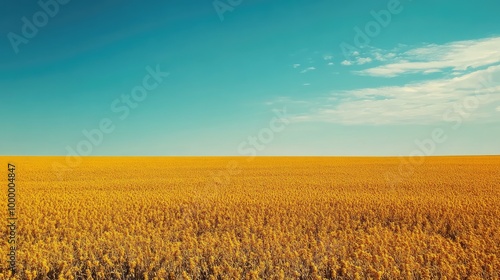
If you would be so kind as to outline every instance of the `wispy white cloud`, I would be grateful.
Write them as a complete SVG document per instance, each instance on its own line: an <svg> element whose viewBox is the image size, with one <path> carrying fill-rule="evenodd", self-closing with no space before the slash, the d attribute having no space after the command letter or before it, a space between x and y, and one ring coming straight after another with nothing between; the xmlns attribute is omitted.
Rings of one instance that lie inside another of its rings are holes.
<svg viewBox="0 0 500 280"><path fill-rule="evenodd" d="M407 84L402 86L390 86L374 88L364 88L353 90L332 92L331 96L313 104L309 104L308 110L304 111L292 119L296 121L316 121L331 122L343 124L427 124L445 121L447 113L449 118L459 114L456 110L463 110L469 120L486 121L495 120L492 114L500 102L500 65L493 66L457 77L452 77ZM500 121L497 116L496 121Z"/></svg>
<svg viewBox="0 0 500 280"><path fill-rule="evenodd" d="M324 55L323 58L324 60L328 61L333 59L333 56L331 55Z"/></svg>
<svg viewBox="0 0 500 280"><path fill-rule="evenodd" d="M356 64L361 65L372 62L372 59L369 57L364 57L366 58L360 57L358 59L357 57Z"/></svg>
<svg viewBox="0 0 500 280"><path fill-rule="evenodd" d="M417 73L430 73L442 71L448 69L462 74L465 70L476 69L500 63L500 37L494 37L475 40L458 41L440 45L434 44L429 44L425 46L412 49L403 52L398 55L392 53L392 57L383 55L379 52L373 52L374 58L379 61L386 61L391 58L390 63L360 71L357 72L358 74L376 76L392 77L404 74Z"/></svg>
<svg viewBox="0 0 500 280"><path fill-rule="evenodd" d="M345 60L340 63L345 66L357 65L361 65L372 62L373 60L372 58L368 57L359 57L359 56L352 60Z"/></svg>
<svg viewBox="0 0 500 280"><path fill-rule="evenodd" d="M500 121L497 114L500 110L500 37L495 37L476 40L458 41L440 45L430 44L414 48L402 44L391 50L372 48L364 49L362 54L358 52L352 54L349 60L344 60L340 64L346 66L355 65L378 64L378 66L352 73L372 76L393 77L411 73L418 74L414 81L405 84L371 88L361 88L345 91L334 91L328 98L322 98L298 100L282 99L282 103L296 105L298 113L293 120L298 121L319 121L346 124L426 124L444 121L451 108L455 110L460 107L473 106L473 110L465 114L469 120L484 121ZM310 67L300 71L304 73L317 68ZM454 110L451 114L459 114Z"/></svg>
<svg viewBox="0 0 500 280"><path fill-rule="evenodd" d="M312 84L308 83L304 83L303 86L310 86Z"/></svg>
<svg viewBox="0 0 500 280"><path fill-rule="evenodd" d="M428 69L430 70L426 70L421 73L425 74L429 74L441 72L441 70L439 69Z"/></svg>
<svg viewBox="0 0 500 280"><path fill-rule="evenodd" d="M293 64L293 68L297 68L301 66L301 64Z"/></svg>
<svg viewBox="0 0 500 280"><path fill-rule="evenodd" d="M314 67L309 67L305 69L300 72L300 73L304 73L315 70L317 69Z"/></svg>
<svg viewBox="0 0 500 280"><path fill-rule="evenodd" d="M396 57L396 54L392 52L385 53L381 50L377 49L373 49L375 50L372 50L371 55L372 55L374 60L377 61L386 61L395 57Z"/></svg>

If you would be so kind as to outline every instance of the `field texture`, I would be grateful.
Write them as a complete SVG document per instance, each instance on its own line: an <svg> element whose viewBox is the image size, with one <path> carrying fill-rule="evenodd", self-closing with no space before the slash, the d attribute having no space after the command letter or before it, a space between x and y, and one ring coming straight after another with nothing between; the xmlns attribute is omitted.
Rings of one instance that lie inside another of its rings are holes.
<svg viewBox="0 0 500 280"><path fill-rule="evenodd" d="M59 174L52 169L53 162L65 163L65 158L39 157L0 157L2 171L0 181L4 187L0 208L2 224L7 222L7 162L15 163L17 180L16 188L18 221L17 244L17 279L500 279L500 157L445 157L427 158L423 163L402 165L398 158L256 158L249 162L246 158L85 158L75 167ZM0 235L0 279L7 279L8 230L5 226Z"/></svg>

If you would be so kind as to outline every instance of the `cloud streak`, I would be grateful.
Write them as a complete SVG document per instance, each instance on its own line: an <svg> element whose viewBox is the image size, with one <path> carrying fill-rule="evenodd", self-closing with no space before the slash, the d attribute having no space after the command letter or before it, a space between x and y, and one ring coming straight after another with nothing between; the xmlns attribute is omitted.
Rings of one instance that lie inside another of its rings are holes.
<svg viewBox="0 0 500 280"><path fill-rule="evenodd" d="M318 102L309 103L309 110L291 118L292 121L303 122L328 122L349 125L358 125L365 124L376 125L399 124L428 124L445 121L453 118L456 114L467 115L467 119L483 122L500 121L495 117L500 101L500 66L493 66L458 77L438 79L409 84L401 86L390 86L374 88L365 88L346 91L335 91L328 97ZM474 114L459 111L474 107Z"/></svg>
<svg viewBox="0 0 500 280"><path fill-rule="evenodd" d="M314 67L309 67L305 69L300 72L301 73L306 73L310 71L316 70L316 68Z"/></svg>
<svg viewBox="0 0 500 280"><path fill-rule="evenodd" d="M357 74L364 75L386 77L393 77L405 74L442 72L446 69L461 73L469 69L476 69L499 63L500 63L500 37L492 37L483 39L475 40L457 41L441 45L429 44L423 47L415 48L402 53L390 63L356 72Z"/></svg>

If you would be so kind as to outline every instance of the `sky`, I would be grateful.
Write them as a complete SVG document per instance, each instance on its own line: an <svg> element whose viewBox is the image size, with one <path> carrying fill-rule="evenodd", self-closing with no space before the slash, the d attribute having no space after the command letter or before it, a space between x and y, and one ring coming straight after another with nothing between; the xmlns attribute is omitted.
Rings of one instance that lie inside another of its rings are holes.
<svg viewBox="0 0 500 280"><path fill-rule="evenodd" d="M269 155L376 156L500 154L500 2L493 0L464 1L394 0L384 1L354 0L235 0L195 1L191 0L139 1L20 0L0 2L0 119L2 123L0 135L0 155L169 155L201 156L212 155L265 156Z"/></svg>

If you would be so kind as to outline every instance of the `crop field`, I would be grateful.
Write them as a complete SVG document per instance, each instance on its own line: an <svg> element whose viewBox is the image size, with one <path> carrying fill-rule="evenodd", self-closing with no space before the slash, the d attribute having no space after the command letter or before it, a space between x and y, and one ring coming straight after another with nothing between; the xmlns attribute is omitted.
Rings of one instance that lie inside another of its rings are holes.
<svg viewBox="0 0 500 280"><path fill-rule="evenodd" d="M486 157L428 157L423 162L402 164L399 158L297 157L257 157L252 160L240 157L87 157L76 166L58 174L53 168L53 162L65 163L64 157L0 157L3 194L0 203L0 217L3 224L7 225L7 162L16 165L16 195L17 229L16 274L12 277L8 269L9 231L6 225L0 232L0 279L350 279L500 279L500 157Z"/></svg>

